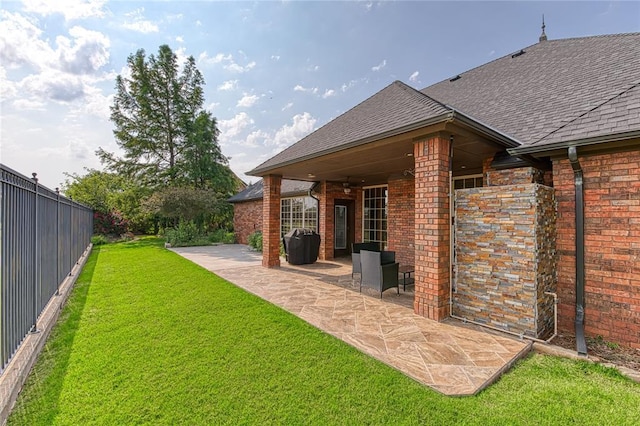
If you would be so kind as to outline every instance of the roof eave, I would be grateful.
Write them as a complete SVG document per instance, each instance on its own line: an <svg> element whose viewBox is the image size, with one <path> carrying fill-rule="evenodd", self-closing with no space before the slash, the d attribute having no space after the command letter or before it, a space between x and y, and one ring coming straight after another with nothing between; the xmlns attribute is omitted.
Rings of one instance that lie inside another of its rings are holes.
<svg viewBox="0 0 640 426"><path fill-rule="evenodd" d="M513 148L506 150L512 155L522 155L547 156L559 151L565 150L570 147L584 147L615 142L619 142L624 145L634 143L634 139L640 138L640 129L627 132L603 135L587 138L577 139L547 144L541 146L533 145L522 146Z"/></svg>
<svg viewBox="0 0 640 426"><path fill-rule="evenodd" d="M482 122L452 107L448 106L450 108L454 111L454 119L459 122L469 127L476 132L488 137L493 140L497 141L507 148L514 148L522 145L522 143L516 139Z"/></svg>
<svg viewBox="0 0 640 426"><path fill-rule="evenodd" d="M296 158L296 159L278 163L268 167L258 167L246 173L246 175L262 177L270 171L293 164L309 160L349 149L405 133L425 127L437 124L451 119L454 115L453 111L442 114L385 132L367 137L353 142L329 149L312 154Z"/></svg>

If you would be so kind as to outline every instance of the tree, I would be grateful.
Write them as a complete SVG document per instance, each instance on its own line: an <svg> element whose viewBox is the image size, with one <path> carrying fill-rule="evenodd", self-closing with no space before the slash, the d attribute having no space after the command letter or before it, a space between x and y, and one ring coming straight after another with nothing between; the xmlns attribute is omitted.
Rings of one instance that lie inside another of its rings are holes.
<svg viewBox="0 0 640 426"><path fill-rule="evenodd" d="M97 153L108 169L136 179L145 186L153 189L170 186L212 187L215 182L216 174L228 164L228 160L222 155L217 141L218 131L215 120L210 113L203 110L203 91L204 79L196 67L194 59L191 55L180 69L176 56L167 45L161 45L157 57L151 54L148 59L143 49L128 57L127 62L131 73L130 77L118 76L116 80L116 93L111 110L111 121L115 124L114 135L118 144L124 152L123 159L100 148Z"/></svg>
<svg viewBox="0 0 640 426"><path fill-rule="evenodd" d="M152 217L146 212L141 209L141 200L149 196L150 192L124 176L92 169L85 169L87 173L83 176L76 174L67 174L68 178L63 185L62 190L64 194L94 209L102 217L111 218L121 217L122 221L126 222L132 231L145 232L150 229Z"/></svg>

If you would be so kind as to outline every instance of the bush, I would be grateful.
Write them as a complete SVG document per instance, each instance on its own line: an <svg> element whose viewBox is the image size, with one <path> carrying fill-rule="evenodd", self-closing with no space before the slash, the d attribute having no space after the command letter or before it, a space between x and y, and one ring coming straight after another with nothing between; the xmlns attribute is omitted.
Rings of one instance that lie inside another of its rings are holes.
<svg viewBox="0 0 640 426"><path fill-rule="evenodd" d="M129 223L118 211L105 212L95 211L93 216L94 220L94 234L102 235L119 236L128 232Z"/></svg>
<svg viewBox="0 0 640 426"><path fill-rule="evenodd" d="M208 240L212 243L235 244L235 236L233 232L229 232L223 229L219 229L212 232L208 235Z"/></svg>
<svg viewBox="0 0 640 426"><path fill-rule="evenodd" d="M103 245L108 243L109 242L108 238L104 235L98 234L100 235L96 235L92 236L91 241L91 243L95 246Z"/></svg>
<svg viewBox="0 0 640 426"><path fill-rule="evenodd" d="M231 244L235 243L235 236L232 232L228 232L223 229L219 229L208 234L199 231L197 225L192 221L181 221L177 227L164 229L165 240L174 247L187 246L198 246L209 245L213 243L218 243Z"/></svg>
<svg viewBox="0 0 640 426"><path fill-rule="evenodd" d="M248 236L248 245L254 249L258 251L262 252L263 246L263 237L261 232L260 231L256 231Z"/></svg>

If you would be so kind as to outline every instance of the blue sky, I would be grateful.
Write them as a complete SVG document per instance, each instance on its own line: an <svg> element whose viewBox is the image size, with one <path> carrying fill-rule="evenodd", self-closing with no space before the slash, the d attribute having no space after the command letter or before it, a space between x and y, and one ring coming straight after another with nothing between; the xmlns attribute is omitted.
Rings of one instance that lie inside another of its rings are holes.
<svg viewBox="0 0 640 426"><path fill-rule="evenodd" d="M109 116L116 75L126 73L126 57L142 47L149 54L157 52L159 45L168 44L181 58L193 55L205 79L205 104L218 120L221 147L235 172L246 181L257 181L244 173L398 79L419 89L536 43L541 32L541 17L544 12L549 39L640 31L640 2L503 2L361 1L339 2L276 1L231 2L187 1L27 0L0 3L0 162L27 175L37 171L41 183L53 188L65 180L64 172L83 174L83 168L102 168L94 153L98 147L117 152Z"/></svg>

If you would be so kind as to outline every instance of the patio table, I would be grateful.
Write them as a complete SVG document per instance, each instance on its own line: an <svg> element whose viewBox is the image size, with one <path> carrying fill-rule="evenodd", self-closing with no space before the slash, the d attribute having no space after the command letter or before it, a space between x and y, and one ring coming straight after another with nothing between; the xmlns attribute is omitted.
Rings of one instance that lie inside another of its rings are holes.
<svg viewBox="0 0 640 426"><path fill-rule="evenodd" d="M411 278L411 274L415 272L415 267L412 265L400 265L399 269L399 273L403 273L403 291L406 291L406 285L409 284L413 284L414 280L414 279Z"/></svg>

